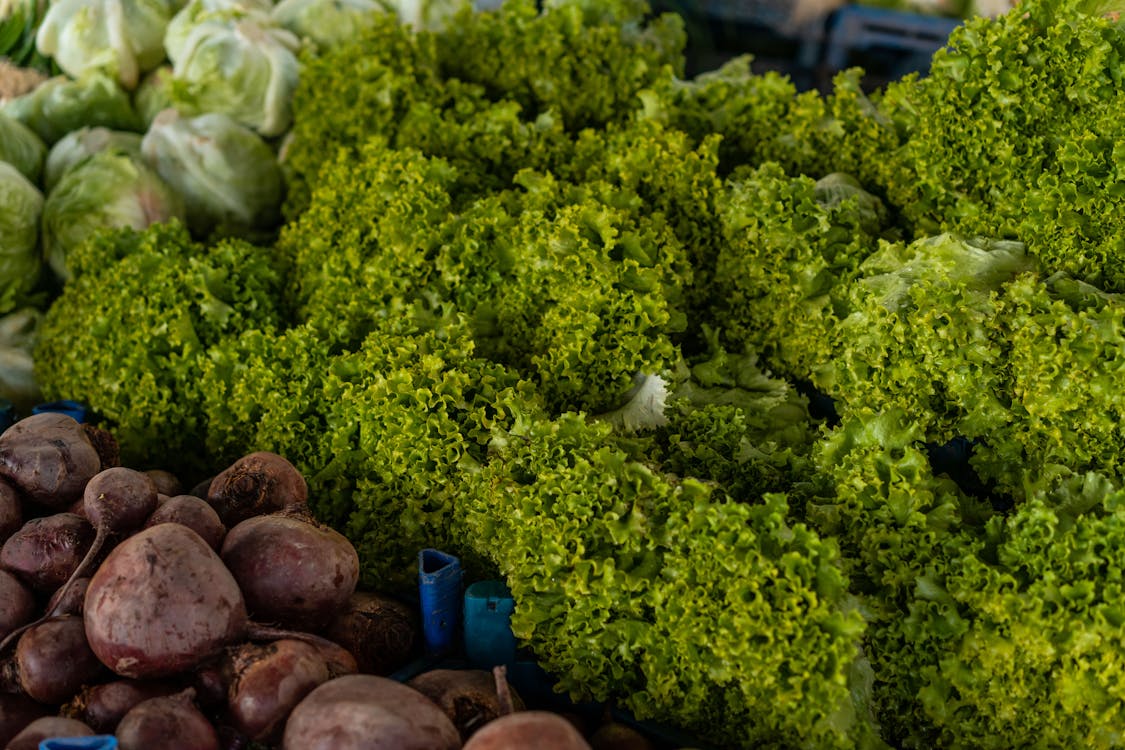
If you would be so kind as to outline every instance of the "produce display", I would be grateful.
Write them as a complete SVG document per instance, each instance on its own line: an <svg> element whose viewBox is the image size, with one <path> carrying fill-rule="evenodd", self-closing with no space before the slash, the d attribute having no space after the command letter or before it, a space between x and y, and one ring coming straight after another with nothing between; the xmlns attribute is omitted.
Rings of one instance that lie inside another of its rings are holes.
<svg viewBox="0 0 1125 750"><path fill-rule="evenodd" d="M295 4L193 2L169 17L163 44L170 66L137 62L138 91L153 86L143 138L102 149L86 142L121 111L121 76L145 41L110 47L81 78L55 77L2 110L60 153L24 148L7 181L57 285L31 346L43 398L79 398L116 439L124 466L164 470L211 489L215 468L268 454L285 458L296 501L332 533L248 497L211 505L223 526L268 523L335 540L315 561L363 589L401 594L417 584L417 551L431 547L459 556L471 578L503 578L516 600L511 629L569 697L607 703L726 748L1118 748L1125 738L1125 640L1119 581L1125 566L1125 481L1120 424L1125 413L1125 245L1121 159L1125 33L1116 2L1025 0L1010 14L966 21L928 71L866 94L859 70L839 74L831 93L801 92L778 73L753 74L747 57L685 81L681 19L650 14L641 0L510 0L491 12L437 5L363 13L360 4L333 3L322 18L360 17L341 38L311 39L329 26ZM154 640L137 653L111 627L87 631L94 654L132 678L179 673L257 636L255 608L298 631L311 621L265 581L255 590L207 535L166 541L200 567L222 616L207 615L189 649ZM68 606L76 587L129 613L148 612L140 580L110 587L80 561L116 521L89 519L79 534L54 472L29 491L54 512L12 525L12 560L0 565L31 590L7 621ZM169 533L161 523L119 542L102 565L136 569L137 545ZM347 715L379 719L367 705L395 687L358 680ZM37 540L64 532L75 539L51 566L36 557ZM123 226L98 214L131 203L154 211ZM545 733L530 710L488 725ZM205 83L218 67L238 72L244 90ZM318 709L299 721L303 746L316 747ZM316 660L298 645L284 660L317 673ZM215 525L204 508L185 500L184 517ZM52 189L26 175L44 160ZM318 589L318 607L348 606ZM448 743L467 741L454 719Z"/></svg>
<svg viewBox="0 0 1125 750"><path fill-rule="evenodd" d="M385 676L414 658L420 644L419 617L406 603L368 591L357 591L357 551L342 535L316 522L308 513L306 481L284 457L263 451L246 455L197 489L204 497L186 494L175 475L158 470L140 471L116 465L116 443L110 434L60 413L45 412L20 420L0 435L0 474L5 522L0 545L0 746L37 749L42 739L113 735L123 750L216 750L236 747L401 750L407 748L514 747L520 732L502 723L477 741L476 733L500 719L552 720L569 729L566 748L591 748L579 730L555 713L529 709L507 682L504 669L427 669L405 684Z"/></svg>

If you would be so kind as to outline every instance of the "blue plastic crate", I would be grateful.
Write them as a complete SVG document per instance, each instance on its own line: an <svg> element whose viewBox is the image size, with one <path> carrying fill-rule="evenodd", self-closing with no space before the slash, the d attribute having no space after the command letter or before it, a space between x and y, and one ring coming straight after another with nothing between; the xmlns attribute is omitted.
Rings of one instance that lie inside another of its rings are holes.
<svg viewBox="0 0 1125 750"><path fill-rule="evenodd" d="M823 55L823 64L829 71L839 71L849 66L852 55L880 50L895 53L905 62L896 73L901 74L922 68L933 54L945 45L951 32L960 24L959 20L878 8L850 5L837 10L830 19Z"/></svg>

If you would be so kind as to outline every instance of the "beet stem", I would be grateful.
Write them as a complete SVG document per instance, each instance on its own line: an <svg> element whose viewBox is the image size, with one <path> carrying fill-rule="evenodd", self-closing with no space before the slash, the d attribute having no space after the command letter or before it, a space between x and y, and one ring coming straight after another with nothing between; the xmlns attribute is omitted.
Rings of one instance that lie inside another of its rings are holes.
<svg viewBox="0 0 1125 750"><path fill-rule="evenodd" d="M507 667L504 665L498 665L493 667L493 674L495 682L499 708L499 715L504 716L513 713L515 710L508 682L506 677Z"/></svg>

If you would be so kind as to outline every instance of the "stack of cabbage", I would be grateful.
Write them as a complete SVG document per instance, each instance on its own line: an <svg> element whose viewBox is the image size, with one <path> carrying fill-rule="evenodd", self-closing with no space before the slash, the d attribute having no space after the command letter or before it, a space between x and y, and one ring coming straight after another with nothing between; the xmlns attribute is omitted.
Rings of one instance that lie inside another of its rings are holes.
<svg viewBox="0 0 1125 750"><path fill-rule="evenodd" d="M393 13L418 26L440 23L455 3L305 0L189 0L15 0L0 3L0 60L58 72L32 92L0 105L0 316L19 310L19 318L1 326L21 334L0 342L0 394L23 406L38 399L27 346L33 343L40 310L70 276L68 258L74 246L101 228L140 228L173 218L183 220L197 238L229 235L268 239L279 223L283 186L277 153L291 120L291 98L299 77L301 48L326 49L348 38L383 14Z"/></svg>

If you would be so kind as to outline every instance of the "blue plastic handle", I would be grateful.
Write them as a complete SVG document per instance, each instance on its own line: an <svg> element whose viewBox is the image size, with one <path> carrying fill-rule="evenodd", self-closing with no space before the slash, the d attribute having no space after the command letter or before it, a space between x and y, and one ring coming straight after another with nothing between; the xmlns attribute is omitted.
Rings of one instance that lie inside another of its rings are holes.
<svg viewBox="0 0 1125 750"><path fill-rule="evenodd" d="M509 620L514 610L514 601L507 584L496 579L475 582L467 588L464 598L464 643L467 660L474 666L483 669L490 669L497 665L507 665L515 662L517 645Z"/></svg>
<svg viewBox="0 0 1125 750"><path fill-rule="evenodd" d="M418 559L420 600L422 614L423 634L427 652L433 655L444 654L454 651L461 617L462 585L463 572L459 558L435 549L420 550Z"/></svg>
<svg viewBox="0 0 1125 750"><path fill-rule="evenodd" d="M112 735L97 735L92 736L61 738L54 738L42 740L39 744L39 750L115 750L119 747L116 737Z"/></svg>
<svg viewBox="0 0 1125 750"><path fill-rule="evenodd" d="M61 400L52 402L40 403L32 408L32 414L38 414L48 412L56 412L66 414L81 423L86 421L88 414L88 408L83 404L79 402L71 400Z"/></svg>

